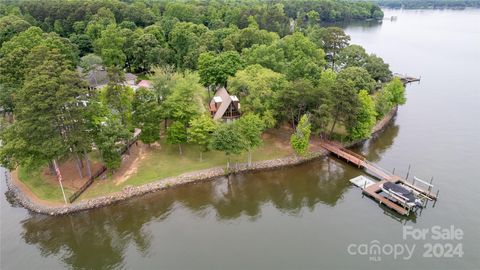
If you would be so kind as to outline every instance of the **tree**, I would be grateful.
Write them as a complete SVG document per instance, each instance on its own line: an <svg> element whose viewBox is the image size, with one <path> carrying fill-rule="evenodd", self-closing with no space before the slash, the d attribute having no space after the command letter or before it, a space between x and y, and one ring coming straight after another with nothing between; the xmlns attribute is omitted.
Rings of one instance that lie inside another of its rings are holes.
<svg viewBox="0 0 480 270"><path fill-rule="evenodd" d="M278 92L286 86L287 82L283 75L258 65L251 65L242 70L237 72L235 76L230 78L228 83L230 92L238 96L242 102L242 112L247 113L257 113L263 120L267 128L273 127L275 124L276 93Z"/></svg>
<svg viewBox="0 0 480 270"><path fill-rule="evenodd" d="M139 138L143 143L148 144L154 143L160 139L160 109L153 91L149 89L145 88L140 88L134 93L134 98L132 103L133 111L133 121L136 127L141 129L140 137Z"/></svg>
<svg viewBox="0 0 480 270"><path fill-rule="evenodd" d="M358 94L359 108L355 117L353 117L347 128L351 139L355 140L367 138L369 137L376 122L376 117L375 104L372 98L366 90L361 90Z"/></svg>
<svg viewBox="0 0 480 270"><path fill-rule="evenodd" d="M248 64L259 64L274 71L285 74L288 80L293 80L301 78L306 78L312 81L318 80L325 66L325 54L323 50L316 47L315 44L302 34L297 32L291 35L286 36L270 45L255 45L251 48L243 51Z"/></svg>
<svg viewBox="0 0 480 270"><path fill-rule="evenodd" d="M332 135L335 127L338 121L340 121L347 124L351 117L357 114L359 103L358 105L357 91L354 86L353 82L350 80L341 80L337 79L330 96L331 100L331 106L333 122L330 132L330 136Z"/></svg>
<svg viewBox="0 0 480 270"><path fill-rule="evenodd" d="M64 64L71 68L78 62L78 53L72 43L67 39L59 37L56 33L44 33L39 27L31 27L26 30L16 35L9 40L3 43L0 49L0 85L4 91L0 96L0 106L7 112L13 112L15 106L14 97L17 90L22 87L25 77L31 69L36 67L44 61L40 57L35 61L30 61L29 56L34 48L40 46L44 46L46 52L52 49L57 49L65 58Z"/></svg>
<svg viewBox="0 0 480 270"><path fill-rule="evenodd" d="M224 50L235 50L238 52L242 52L243 49L252 47L255 44L263 44L268 45L279 39L279 35L277 33L269 32L265 30L259 30L258 27L259 26L251 25L249 27L236 31L227 37L223 40L223 44Z"/></svg>
<svg viewBox="0 0 480 270"><path fill-rule="evenodd" d="M91 38L88 35L84 34L72 34L68 37L70 41L77 46L80 52L80 56L83 56L93 51L93 47Z"/></svg>
<svg viewBox="0 0 480 270"><path fill-rule="evenodd" d="M302 34L297 32L293 34L286 36L278 42L278 46L283 50L285 57L286 67L283 71L288 80L294 80L300 78L306 78L314 81L319 79L321 71L323 71L326 63L324 59L325 55L324 51L315 47L315 44Z"/></svg>
<svg viewBox="0 0 480 270"><path fill-rule="evenodd" d="M93 95L89 100L87 108L86 120L87 124L87 129L96 146L100 153L103 162L107 168L112 171L120 167L121 163L121 157L120 152L125 145L125 142L130 138L131 134L127 128L122 124L119 116L112 113L111 109L100 100L102 98L97 95Z"/></svg>
<svg viewBox="0 0 480 270"><path fill-rule="evenodd" d="M15 122L2 131L2 146L0 156L3 165L11 169L23 164L31 169L54 161L62 157L82 153L90 144L89 138L86 133L85 123L83 118L85 109L84 103L87 97L86 88L76 72L70 69L68 62L58 49L50 49L46 46L37 46L31 50L25 62L30 68L23 85L18 91L16 97Z"/></svg>
<svg viewBox="0 0 480 270"><path fill-rule="evenodd" d="M125 29L135 30L137 27L135 23L131 21L122 21L118 26L121 28L127 28Z"/></svg>
<svg viewBox="0 0 480 270"><path fill-rule="evenodd" d="M119 168L121 164L121 150L125 147L125 143L130 136L130 134L127 129L123 126L118 116L114 115L110 115L101 123L96 132L94 138L95 144L99 150L103 161L107 169L113 171Z"/></svg>
<svg viewBox="0 0 480 270"><path fill-rule="evenodd" d="M120 29L114 24L109 24L105 30L101 31L101 36L94 41L94 48L96 53L102 57L104 64L108 67L119 67L123 68L125 66L126 56L122 49L126 41L126 40L120 33Z"/></svg>
<svg viewBox="0 0 480 270"><path fill-rule="evenodd" d="M244 65L242 59L238 53L234 51L227 51L216 55L210 52L200 54L198 62L198 66L200 78L200 82L207 87L221 85L226 87L228 77L233 76L238 70L242 69Z"/></svg>
<svg viewBox="0 0 480 270"><path fill-rule="evenodd" d="M223 152L227 155L227 169L231 168L230 167L230 156L233 154L239 154L243 152L246 148L246 144L245 140L237 126L231 123L226 123L219 125L215 131L212 135L212 139L210 145L211 149Z"/></svg>
<svg viewBox="0 0 480 270"><path fill-rule="evenodd" d="M200 145L201 149L200 154L200 161L204 160L203 159L203 152L209 151L209 147L212 133L216 130L216 124L211 116L204 114L200 116L195 118L189 121L189 126L187 130L188 142Z"/></svg>
<svg viewBox="0 0 480 270"><path fill-rule="evenodd" d="M358 67L348 67L339 72L337 78L339 80L348 80L352 82L357 92L361 90L366 90L370 93L374 92L375 86L375 82L371 77L369 73L364 68Z"/></svg>
<svg viewBox="0 0 480 270"><path fill-rule="evenodd" d="M182 155L182 149L181 145L187 142L187 130L184 123L183 123L179 121L174 121L167 129L167 143L172 144L177 144L179 148L179 154Z"/></svg>
<svg viewBox="0 0 480 270"><path fill-rule="evenodd" d="M392 103L393 98L392 94L384 89L382 89L376 94L375 103L375 109L377 113L377 118L379 119L386 115L393 107L394 106L393 101Z"/></svg>
<svg viewBox="0 0 480 270"><path fill-rule="evenodd" d="M101 90L102 100L105 104L109 107L113 114L117 115L121 122L126 128L131 129L132 127L132 104L134 93L130 87L117 84L110 82L105 88Z"/></svg>
<svg viewBox="0 0 480 270"><path fill-rule="evenodd" d="M95 40L99 38L101 36L101 32L106 29L108 25L111 25L116 23L115 16L110 9L103 7L102 6L88 23L86 27L85 32L91 39L91 40Z"/></svg>
<svg viewBox="0 0 480 270"><path fill-rule="evenodd" d="M183 77L179 77L173 87L172 92L167 98L164 104L165 115L170 119L183 123L184 126L188 124L190 120L206 111L203 104L205 93L205 89L198 83L199 79L197 75L192 73L186 73Z"/></svg>
<svg viewBox="0 0 480 270"><path fill-rule="evenodd" d="M291 135L290 142L293 149L297 155L304 155L307 153L309 145L311 130L311 126L308 115L303 115L301 118L299 123L296 128L295 133Z"/></svg>
<svg viewBox="0 0 480 270"><path fill-rule="evenodd" d="M150 34L143 34L134 42L133 49L133 65L135 70L140 71L148 71L151 67L160 63L161 62L162 50L161 45L154 35Z"/></svg>
<svg viewBox="0 0 480 270"><path fill-rule="evenodd" d="M153 67L153 73L151 76L152 86L157 98L157 103L160 105L166 100L171 93L173 88L175 84L176 79L174 70L173 66L167 66L160 67Z"/></svg>
<svg viewBox="0 0 480 270"><path fill-rule="evenodd" d="M169 34L169 43L175 52L175 66L180 69L196 69L198 60L200 53L206 51L208 44L204 44L209 40L205 36L209 30L204 25L200 25L188 22L178 22Z"/></svg>
<svg viewBox="0 0 480 270"><path fill-rule="evenodd" d="M17 34L26 30L31 26L30 23L14 15L6 15L8 16L1 17L0 20L0 47L1 47L3 43L9 40L14 36Z"/></svg>
<svg viewBox="0 0 480 270"><path fill-rule="evenodd" d="M84 71L86 73L97 69L101 67L102 67L103 63L102 58L94 54L87 54L80 59L80 66Z"/></svg>
<svg viewBox="0 0 480 270"><path fill-rule="evenodd" d="M370 56L366 53L364 48L358 45L349 45L341 50L338 54L338 57L337 64L341 69L351 67L365 67L367 60Z"/></svg>
<svg viewBox="0 0 480 270"><path fill-rule="evenodd" d="M237 126L245 141L245 146L248 151L248 165L251 166L252 160L252 150L256 148L261 145L262 141L261 137L262 133L265 128L264 122L262 120L258 115L249 113L250 114L245 114L238 120L233 123Z"/></svg>
<svg viewBox="0 0 480 270"><path fill-rule="evenodd" d="M383 89L391 94L391 99L390 101L395 105L401 105L405 104L406 100L405 93L405 88L403 84L399 78L394 78L392 81L387 84Z"/></svg>
<svg viewBox="0 0 480 270"><path fill-rule="evenodd" d="M181 21L192 22L200 23L199 17L197 15L199 11L198 6L187 3L177 2L168 2L165 7L165 11L163 15L168 17L168 16L177 18Z"/></svg>
<svg viewBox="0 0 480 270"><path fill-rule="evenodd" d="M389 68L389 65L384 62L382 58L379 57L374 54L371 54L366 60L364 67L369 73L373 79L377 81L386 82L390 81L392 77L392 73Z"/></svg>
<svg viewBox="0 0 480 270"><path fill-rule="evenodd" d="M135 44L140 38L143 34L143 30L139 28L134 31L127 28L118 28L118 33L123 40L124 40L123 44L120 49L123 53L125 57L124 65L128 70L133 71L140 68L135 65L135 52L138 48L135 47ZM138 44L140 47L146 44ZM141 63L144 60L138 59ZM122 68L124 66L118 66Z"/></svg>
<svg viewBox="0 0 480 270"><path fill-rule="evenodd" d="M313 110L321 100L321 95L313 85L311 81L304 79L299 79L288 84L288 86L283 89L278 93L277 104L277 110L280 116L288 120L291 124L294 129L296 125L299 122L301 117L308 112Z"/></svg>
<svg viewBox="0 0 480 270"><path fill-rule="evenodd" d="M307 12L308 24L314 26L312 25L316 25L320 20L320 16L318 12L314 10L311 10Z"/></svg>
<svg viewBox="0 0 480 270"><path fill-rule="evenodd" d="M323 48L327 54L327 59L331 62L333 71L335 69L335 61L338 53L349 44L350 36L345 33L342 28L336 27L328 27L324 28L314 27L309 30L309 36L312 41L316 43L318 47Z"/></svg>
<svg viewBox="0 0 480 270"><path fill-rule="evenodd" d="M326 131L327 127L330 122L331 118L332 106L335 101L332 97L333 88L335 87L337 75L333 70L328 69L322 73L319 82L318 82L316 98L317 98L316 107L311 112L310 119L312 126L313 132L318 134Z"/></svg>

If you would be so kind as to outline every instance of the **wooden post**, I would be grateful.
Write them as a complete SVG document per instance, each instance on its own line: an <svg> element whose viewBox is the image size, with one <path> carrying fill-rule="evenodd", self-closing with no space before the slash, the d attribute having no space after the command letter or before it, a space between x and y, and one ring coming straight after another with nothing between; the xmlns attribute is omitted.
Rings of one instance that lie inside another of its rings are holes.
<svg viewBox="0 0 480 270"><path fill-rule="evenodd" d="M431 191L432 187L433 177L432 175L429 185L430 184L428 188L428 196L430 196Z"/></svg>
<svg viewBox="0 0 480 270"><path fill-rule="evenodd" d="M435 198L433 205L432 204L432 208L436 206L435 205L436 203L438 198L439 190L437 190L436 196L436 200Z"/></svg>
<svg viewBox="0 0 480 270"><path fill-rule="evenodd" d="M393 168L393 170L392 174L395 174L395 168Z"/></svg>
<svg viewBox="0 0 480 270"><path fill-rule="evenodd" d="M406 180L408 180L410 170L411 166L409 163L408 170L406 176Z"/></svg>

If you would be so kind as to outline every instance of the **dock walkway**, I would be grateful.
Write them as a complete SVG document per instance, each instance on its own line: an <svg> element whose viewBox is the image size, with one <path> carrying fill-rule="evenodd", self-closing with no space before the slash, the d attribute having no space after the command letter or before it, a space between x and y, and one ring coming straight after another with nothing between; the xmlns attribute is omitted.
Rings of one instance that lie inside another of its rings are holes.
<svg viewBox="0 0 480 270"><path fill-rule="evenodd" d="M396 73L395 72L394 77L398 77L404 84L406 84L414 82L418 82L422 79L420 78L410 76Z"/></svg>
<svg viewBox="0 0 480 270"><path fill-rule="evenodd" d="M391 182L397 184L402 184L418 192L430 200L436 200L438 195L431 192L431 189L425 190L418 187L410 183L405 179L392 173L369 161L364 157L345 148L337 143L325 140L321 142L321 147L322 147L338 157L346 161L353 164L359 168L363 168L367 173L380 180L381 181L363 188L363 193L375 199L381 204L383 204L399 213L403 215L408 215L411 211L395 203L379 194L382 192L381 188L385 182Z"/></svg>

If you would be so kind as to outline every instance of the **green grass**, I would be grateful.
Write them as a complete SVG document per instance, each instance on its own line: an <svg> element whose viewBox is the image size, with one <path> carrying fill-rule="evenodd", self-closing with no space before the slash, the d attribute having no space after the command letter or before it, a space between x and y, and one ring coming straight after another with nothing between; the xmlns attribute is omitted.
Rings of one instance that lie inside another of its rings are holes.
<svg viewBox="0 0 480 270"><path fill-rule="evenodd" d="M152 148L146 157L140 161L137 171L130 176L127 180L120 184L114 183L110 177L104 180L97 180L79 199L95 197L122 190L124 187L129 185L136 186L152 182L160 179L179 175L185 173L215 167L226 167L227 157L223 152L211 151L204 153L202 161L200 161L200 148L195 145L182 145L183 155L179 154L178 145L169 145L162 142L161 148ZM18 171L18 177L39 199L55 202L63 202L63 198L59 184L55 183L46 180L42 175L42 169L30 170L21 166ZM276 143L279 139L274 135L264 141L262 146L252 152L252 160L255 161L273 159L290 155L292 153L289 147L279 147ZM248 153L230 157L231 164L247 162ZM75 190L64 188L67 198L74 193ZM89 157L93 160L98 159L98 153L91 153Z"/></svg>
<svg viewBox="0 0 480 270"><path fill-rule="evenodd" d="M20 180L40 199L55 202L64 202L63 197L59 183L55 185L51 183L46 181L42 176L42 169L29 170L23 167L20 167L17 172ZM74 191L66 188L65 191L67 198L74 193Z"/></svg>
<svg viewBox="0 0 480 270"><path fill-rule="evenodd" d="M81 199L94 197L122 190L124 187L129 185L136 186L152 182L160 179L179 175L184 173L221 166L226 168L227 158L224 153L215 151L210 151L203 154L203 158L200 162L200 148L195 145L182 145L183 154L179 155L179 150L177 145L170 145L163 143L161 149L155 149L150 152L147 157L140 161L137 171L124 182L118 185L108 178L104 180L96 181L81 197ZM255 161L273 159L286 156L292 153L290 150L276 146L274 139L266 139L262 146L252 152L252 160ZM236 162L243 163L247 162L248 153L245 153L237 156L231 156L231 164Z"/></svg>
<svg viewBox="0 0 480 270"><path fill-rule="evenodd" d="M200 162L200 148L195 145L182 145L183 154L179 155L178 145L168 145L163 141L160 148L152 148L148 153L140 162L136 171L125 181L119 184L116 183L110 178L95 181L93 185L83 193L79 199L85 199L105 195L111 193L120 191L126 186L136 186L148 183L169 177L176 176L184 173L216 167L226 167L227 159L225 153L214 151L210 151L203 154L203 158ZM41 199L56 202L63 202L62 194L59 185L47 181L42 177L41 170L28 171L21 167L18 172L19 179L30 188L33 193ZM252 152L252 160L256 161L273 159L287 156L292 154L290 147L281 147L276 143L281 140L288 141L289 134L277 130L273 130L268 133L272 136L264 140L263 145ZM231 156L230 160L232 165L236 163L246 163L248 154L244 153L240 155ZM345 132L345 128L341 125L337 124L334 131L334 137L342 137ZM90 153L90 158L93 160L99 159L98 153ZM67 197L73 194L74 190L69 189L65 189Z"/></svg>

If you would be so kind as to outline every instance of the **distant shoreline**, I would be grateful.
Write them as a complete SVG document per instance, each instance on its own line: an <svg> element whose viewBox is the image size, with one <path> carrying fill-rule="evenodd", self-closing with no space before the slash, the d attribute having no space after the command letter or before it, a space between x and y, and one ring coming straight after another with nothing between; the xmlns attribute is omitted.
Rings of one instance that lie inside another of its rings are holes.
<svg viewBox="0 0 480 270"><path fill-rule="evenodd" d="M146 184L138 186L127 186L121 191L89 199L82 200L68 205L58 204L46 201L34 197L33 193L26 190L26 186L21 184L14 174L5 171L8 192L17 202L25 208L33 212L47 215L56 216L71 214L78 212L107 206L136 197L155 192L183 185L215 180L216 178L234 174L268 170L297 165L328 155L328 151L324 150L320 150L312 153L304 157L290 156L283 158L254 162L248 168L247 164L241 164L233 170L228 171L223 167L216 167L203 170L185 173L178 176L165 178ZM397 113L398 107L394 107L391 111L380 120L374 127L370 138L348 143L343 146L350 147L362 143L371 138L376 136L385 129Z"/></svg>

